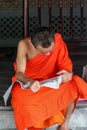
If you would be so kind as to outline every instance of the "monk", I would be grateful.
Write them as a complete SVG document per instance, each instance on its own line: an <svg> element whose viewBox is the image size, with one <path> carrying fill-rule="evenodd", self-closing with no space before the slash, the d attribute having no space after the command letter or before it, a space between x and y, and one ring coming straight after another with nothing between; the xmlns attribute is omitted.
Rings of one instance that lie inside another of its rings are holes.
<svg viewBox="0 0 87 130"><path fill-rule="evenodd" d="M32 37L28 37L20 41L18 44L17 56L16 61L14 64L15 75L12 78L12 82L18 80L28 85L28 89L22 89L19 83L17 82L16 81L11 92L12 98L11 103L14 110L14 115L16 126L18 130L42 130L54 124L58 124L58 126L57 130L69 130L68 125L69 120L74 110L79 97L82 98L87 98L87 83L85 82L79 77L73 74L72 69L73 69L73 65L71 59L69 58L68 51L66 45L61 36L59 33L54 34L50 32L47 28L42 28L37 30L39 31ZM54 77L61 75L62 79L62 83L58 89L49 88L45 86L40 86L40 81Z"/></svg>

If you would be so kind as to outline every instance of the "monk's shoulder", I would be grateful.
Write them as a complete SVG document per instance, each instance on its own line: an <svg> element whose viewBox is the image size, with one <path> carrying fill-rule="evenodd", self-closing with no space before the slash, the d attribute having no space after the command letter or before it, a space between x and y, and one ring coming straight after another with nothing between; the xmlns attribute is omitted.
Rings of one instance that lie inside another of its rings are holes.
<svg viewBox="0 0 87 130"><path fill-rule="evenodd" d="M30 40L27 38L20 40L20 42L18 44L18 48L20 49L24 49L25 50L29 49L29 44Z"/></svg>
<svg viewBox="0 0 87 130"><path fill-rule="evenodd" d="M55 49L56 47L59 51L65 44L65 43L63 39L61 34L60 33L56 33L55 35L54 33L54 37L55 41L54 39L55 43Z"/></svg>
<svg viewBox="0 0 87 130"><path fill-rule="evenodd" d="M17 49L17 57L20 57L28 55L27 54L27 46L26 39L23 39L19 41Z"/></svg>
<svg viewBox="0 0 87 130"><path fill-rule="evenodd" d="M54 36L55 46L59 48L61 45L63 40L62 37L60 33L55 33Z"/></svg>
<svg viewBox="0 0 87 130"><path fill-rule="evenodd" d="M20 40L18 44L18 48L23 48L26 44L25 39L21 39L23 40Z"/></svg>
<svg viewBox="0 0 87 130"><path fill-rule="evenodd" d="M18 46L28 46L30 41L30 39L29 38L25 38L21 40L20 40L18 44Z"/></svg>
<svg viewBox="0 0 87 130"><path fill-rule="evenodd" d="M61 34L60 33L56 33L54 34L55 42L58 41L59 41L59 42L63 39Z"/></svg>

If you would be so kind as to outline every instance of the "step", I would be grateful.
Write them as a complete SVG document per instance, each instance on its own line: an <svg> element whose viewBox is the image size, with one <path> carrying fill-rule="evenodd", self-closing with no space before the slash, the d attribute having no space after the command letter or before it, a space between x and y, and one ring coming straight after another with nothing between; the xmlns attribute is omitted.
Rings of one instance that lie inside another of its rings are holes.
<svg viewBox="0 0 87 130"><path fill-rule="evenodd" d="M3 130L18 130L16 129L9 129L5 128L7 129L2 129ZM0 130L1 130L1 129L0 129Z"/></svg>
<svg viewBox="0 0 87 130"><path fill-rule="evenodd" d="M13 116L13 111L11 107L9 105L8 107L0 106L0 130L2 130L7 129L5 130L10 129L16 129L16 128ZM4 122L4 126L3 124Z"/></svg>
<svg viewBox="0 0 87 130"><path fill-rule="evenodd" d="M87 130L87 127L73 127L68 130ZM46 130L57 130L58 125L54 125L50 127L45 129Z"/></svg>
<svg viewBox="0 0 87 130"><path fill-rule="evenodd" d="M0 61L0 70L6 70L6 69L10 71L11 70L13 70L13 63L9 61Z"/></svg>
<svg viewBox="0 0 87 130"><path fill-rule="evenodd" d="M85 107L83 107L80 106L82 105L77 105L77 107L71 117L69 124L69 128L73 130L87 130L87 103L85 106L83 104L82 106L83 106ZM13 110L11 106L6 107L4 106L0 106L0 130L6 130L4 129L9 130L16 130L16 128L13 115ZM47 130L56 130L57 126L58 125L53 125L53 126L46 129ZM3 126L3 122L5 122L4 124Z"/></svg>
<svg viewBox="0 0 87 130"><path fill-rule="evenodd" d="M12 77L12 76L14 73L14 71L10 70L1 70L0 68L0 77L4 77L2 76L7 77Z"/></svg>
<svg viewBox="0 0 87 130"><path fill-rule="evenodd" d="M11 81L8 82L10 83L5 84L7 83L4 83L0 84L0 93L3 89L4 90L6 91L9 87L11 83Z"/></svg>
<svg viewBox="0 0 87 130"><path fill-rule="evenodd" d="M6 83L4 84L8 83L6 84L10 83L11 85L11 77L0 77L0 84Z"/></svg>

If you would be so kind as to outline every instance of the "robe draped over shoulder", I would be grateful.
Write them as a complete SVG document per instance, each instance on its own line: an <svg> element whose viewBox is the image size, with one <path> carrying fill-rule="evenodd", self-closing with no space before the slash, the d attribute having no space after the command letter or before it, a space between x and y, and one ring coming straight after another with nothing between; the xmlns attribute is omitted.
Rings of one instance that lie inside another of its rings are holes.
<svg viewBox="0 0 87 130"><path fill-rule="evenodd" d="M41 87L39 91L37 92L33 92L29 89L23 89L21 88L19 83L15 83L11 93L12 97L11 103L14 110L14 116L17 128L19 129L17 130L24 130L24 128L34 127L39 128L45 128L50 126L56 123L61 124L64 120L64 114L67 106L73 101L79 98L87 98L87 83L86 83L79 77L75 75L73 75L72 80L68 82L64 83L61 84L59 88L60 89L54 89L46 87L45 86ZM33 58L33 59L26 61L26 65L25 74L30 78L40 81L57 76L57 72L61 70L73 71L72 70L72 62L68 55L68 53L66 45L63 40L60 34L56 34L54 35L55 39L54 44L54 49L49 56L48 56L41 54L38 55ZM16 80L16 78L14 75L12 78L12 82ZM14 63L14 70L16 70L16 63Z"/></svg>

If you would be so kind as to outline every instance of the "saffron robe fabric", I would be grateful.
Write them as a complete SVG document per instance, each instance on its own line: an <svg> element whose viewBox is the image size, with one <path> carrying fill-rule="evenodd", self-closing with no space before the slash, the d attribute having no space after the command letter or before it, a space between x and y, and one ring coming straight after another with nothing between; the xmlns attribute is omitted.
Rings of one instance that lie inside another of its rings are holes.
<svg viewBox="0 0 87 130"><path fill-rule="evenodd" d="M46 87L45 86L41 87L39 91L37 92L33 92L29 89L22 89L18 83L14 83L16 84L14 85L11 93L12 97L11 103L14 110L14 116L16 124L18 130L24 130L24 128L28 128L32 127L39 128L45 128L57 123L60 125L64 120L64 114L67 106L73 101L79 98L87 98L87 83L85 82L79 77L75 75L73 75L72 80L68 82L64 83L61 84L59 89L54 89ZM72 63L68 55L68 53L66 45L63 40L60 34L58 34L58 33L54 35L55 38L54 49L49 56L48 56L41 54L38 55L33 58L33 59L26 61L26 65L25 74L26 75L30 78L40 81L57 76L57 71L58 73L61 69L62 70L72 71ZM13 76L11 81L15 81L17 77ZM14 70L16 70L16 63L14 63Z"/></svg>

